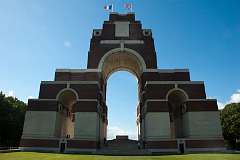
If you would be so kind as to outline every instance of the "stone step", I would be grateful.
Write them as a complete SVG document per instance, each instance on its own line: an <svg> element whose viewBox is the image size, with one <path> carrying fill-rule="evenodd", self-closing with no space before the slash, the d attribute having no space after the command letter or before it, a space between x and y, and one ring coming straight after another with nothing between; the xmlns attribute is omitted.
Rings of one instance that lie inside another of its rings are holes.
<svg viewBox="0 0 240 160"><path fill-rule="evenodd" d="M105 146L104 146L100 149L96 151L96 154L113 155L147 155L152 153L150 152L142 149L138 149L138 141L134 140L129 140L127 136L117 136L117 138L112 140L109 140L107 141Z"/></svg>
<svg viewBox="0 0 240 160"><path fill-rule="evenodd" d="M101 150L97 150L95 153L95 154L106 155L151 155L152 153L146 150L124 150L126 151L120 150L104 149L99 149Z"/></svg>

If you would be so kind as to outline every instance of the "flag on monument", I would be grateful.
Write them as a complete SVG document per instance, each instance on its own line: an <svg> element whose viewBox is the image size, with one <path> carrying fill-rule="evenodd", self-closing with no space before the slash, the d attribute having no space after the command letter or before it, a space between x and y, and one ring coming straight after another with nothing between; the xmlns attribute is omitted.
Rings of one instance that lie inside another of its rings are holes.
<svg viewBox="0 0 240 160"><path fill-rule="evenodd" d="M124 6L125 9L132 10L133 5L131 4L133 3L125 3Z"/></svg>
<svg viewBox="0 0 240 160"><path fill-rule="evenodd" d="M113 4L109 4L111 5L106 5L104 6L104 10L109 11L113 11Z"/></svg>

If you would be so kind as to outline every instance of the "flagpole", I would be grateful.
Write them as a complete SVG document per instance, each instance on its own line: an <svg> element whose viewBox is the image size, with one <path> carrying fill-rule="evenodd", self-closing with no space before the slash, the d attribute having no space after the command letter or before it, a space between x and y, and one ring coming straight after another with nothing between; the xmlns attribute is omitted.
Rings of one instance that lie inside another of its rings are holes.
<svg viewBox="0 0 240 160"><path fill-rule="evenodd" d="M112 8L111 12L114 12L114 6L115 8L114 1L114 0L109 1L112 3Z"/></svg>

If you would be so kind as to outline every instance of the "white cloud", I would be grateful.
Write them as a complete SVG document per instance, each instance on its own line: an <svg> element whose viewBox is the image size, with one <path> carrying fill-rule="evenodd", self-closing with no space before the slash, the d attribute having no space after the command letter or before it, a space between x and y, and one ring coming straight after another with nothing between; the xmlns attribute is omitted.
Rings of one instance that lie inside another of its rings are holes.
<svg viewBox="0 0 240 160"><path fill-rule="evenodd" d="M64 46L67 48L71 48L72 46L71 42L69 41L64 41Z"/></svg>
<svg viewBox="0 0 240 160"><path fill-rule="evenodd" d="M132 132L127 135L129 135L129 139L136 140L138 139L137 132L136 130L136 133Z"/></svg>
<svg viewBox="0 0 240 160"><path fill-rule="evenodd" d="M210 97L212 96L208 97L206 98L208 99L216 99L216 97Z"/></svg>
<svg viewBox="0 0 240 160"><path fill-rule="evenodd" d="M124 131L124 129L114 126L110 126L109 125L108 130L107 134L108 132L107 139L115 139L116 135L127 135L127 133L128 132Z"/></svg>
<svg viewBox="0 0 240 160"><path fill-rule="evenodd" d="M239 103L240 101L240 90L239 88L236 92L236 93L233 94L230 99L230 103Z"/></svg>
<svg viewBox="0 0 240 160"><path fill-rule="evenodd" d="M28 99L34 99L36 97L32 96L27 96L29 97L25 97L23 101L26 103L28 103Z"/></svg>
<svg viewBox="0 0 240 160"><path fill-rule="evenodd" d="M236 92L231 95L229 101L225 102L226 103L220 102L218 100L217 104L218 102L218 107L219 109L223 109L225 106L226 105L230 103L240 103L240 90L239 88Z"/></svg>
<svg viewBox="0 0 240 160"><path fill-rule="evenodd" d="M218 107L218 109L223 109L224 108L226 104L218 101L217 103Z"/></svg>
<svg viewBox="0 0 240 160"><path fill-rule="evenodd" d="M14 92L12 91L8 91L6 94L7 97L14 97Z"/></svg>
<svg viewBox="0 0 240 160"><path fill-rule="evenodd" d="M137 128L136 131L127 131L123 129L116 126L110 126L109 125L107 134L107 139L115 139L117 135L128 135L130 139L137 139Z"/></svg>
<svg viewBox="0 0 240 160"><path fill-rule="evenodd" d="M34 99L34 97L32 96L28 96L27 99Z"/></svg>

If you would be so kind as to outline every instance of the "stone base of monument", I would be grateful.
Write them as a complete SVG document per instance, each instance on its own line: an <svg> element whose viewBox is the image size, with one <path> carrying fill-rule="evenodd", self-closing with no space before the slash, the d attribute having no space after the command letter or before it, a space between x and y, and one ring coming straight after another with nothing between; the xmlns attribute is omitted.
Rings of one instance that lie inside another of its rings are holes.
<svg viewBox="0 0 240 160"><path fill-rule="evenodd" d="M18 148L22 151L27 151L50 152L73 153L101 154L99 155L133 155L170 154L186 153L201 152L226 152L226 148L224 146L224 139L163 139L156 141L145 141L139 144L139 141L130 139L125 135L121 135L112 140L107 140L103 145L95 141L84 140L74 139L54 139L50 140L38 139L22 139L21 146L25 146Z"/></svg>
<svg viewBox="0 0 240 160"><path fill-rule="evenodd" d="M163 154L175 154L199 152L217 152L221 151L222 152L226 151L222 139L211 139L204 140L182 139L167 139L159 141L149 141L144 143L144 150L143 148L143 144L140 145L139 141L129 139L128 136L124 135L119 135L121 136L116 136L116 139L106 141L106 142L107 143L94 153L96 154L111 155L142 155ZM202 146L200 147L195 147L197 146ZM223 147L218 147L218 146L222 146Z"/></svg>
<svg viewBox="0 0 240 160"><path fill-rule="evenodd" d="M129 139L127 135L120 135L116 136L116 139L110 140L107 141L104 147L103 147L99 150L96 151L96 154L111 155L148 155L152 154L152 153L144 149L140 149L139 146L139 145L137 140L133 140Z"/></svg>

